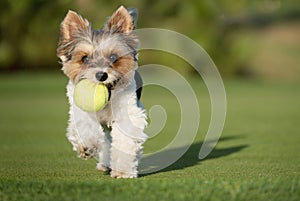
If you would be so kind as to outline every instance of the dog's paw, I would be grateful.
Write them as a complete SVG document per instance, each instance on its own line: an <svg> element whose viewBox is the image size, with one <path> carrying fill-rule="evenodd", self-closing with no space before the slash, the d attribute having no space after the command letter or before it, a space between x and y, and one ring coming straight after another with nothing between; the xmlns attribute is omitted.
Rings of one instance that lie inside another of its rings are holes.
<svg viewBox="0 0 300 201"><path fill-rule="evenodd" d="M118 171L112 170L111 173L111 177L116 178L137 178L137 174L132 174Z"/></svg>
<svg viewBox="0 0 300 201"><path fill-rule="evenodd" d="M97 170L105 173L108 173L112 170L110 168L99 163L98 163L96 167Z"/></svg>
<svg viewBox="0 0 300 201"><path fill-rule="evenodd" d="M79 157L83 159L87 159L85 160L92 158L93 158L94 154L95 156L96 150L95 148L91 148L82 146L79 146L77 149L78 158Z"/></svg>

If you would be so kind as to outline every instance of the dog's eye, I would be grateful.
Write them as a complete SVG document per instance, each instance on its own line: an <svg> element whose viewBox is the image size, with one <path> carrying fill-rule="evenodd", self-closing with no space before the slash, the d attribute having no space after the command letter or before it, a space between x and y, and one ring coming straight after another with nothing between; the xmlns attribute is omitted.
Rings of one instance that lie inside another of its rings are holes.
<svg viewBox="0 0 300 201"><path fill-rule="evenodd" d="M111 63L115 63L118 59L118 55L114 54L111 54L109 57L109 59Z"/></svg>
<svg viewBox="0 0 300 201"><path fill-rule="evenodd" d="M82 63L87 64L89 61L89 57L85 55L85 57L84 55L81 59Z"/></svg>

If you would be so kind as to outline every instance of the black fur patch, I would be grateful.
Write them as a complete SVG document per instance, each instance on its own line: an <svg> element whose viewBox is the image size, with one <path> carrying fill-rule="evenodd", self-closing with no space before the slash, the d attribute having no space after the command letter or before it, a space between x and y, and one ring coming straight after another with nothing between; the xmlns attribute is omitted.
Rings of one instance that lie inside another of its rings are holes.
<svg viewBox="0 0 300 201"><path fill-rule="evenodd" d="M142 78L138 71L135 71L135 74L134 78L136 82L136 92L138 100L140 100L142 92L143 83Z"/></svg>

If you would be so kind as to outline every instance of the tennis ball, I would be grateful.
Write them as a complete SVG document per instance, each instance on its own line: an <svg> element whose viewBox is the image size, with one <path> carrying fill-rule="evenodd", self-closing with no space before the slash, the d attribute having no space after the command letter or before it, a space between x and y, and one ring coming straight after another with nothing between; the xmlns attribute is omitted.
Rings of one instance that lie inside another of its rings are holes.
<svg viewBox="0 0 300 201"><path fill-rule="evenodd" d="M87 112L95 112L100 110L104 108L108 101L109 95L108 90L106 86L102 84L98 84L87 79L82 80L76 84L74 91L74 101L77 106L83 110Z"/></svg>

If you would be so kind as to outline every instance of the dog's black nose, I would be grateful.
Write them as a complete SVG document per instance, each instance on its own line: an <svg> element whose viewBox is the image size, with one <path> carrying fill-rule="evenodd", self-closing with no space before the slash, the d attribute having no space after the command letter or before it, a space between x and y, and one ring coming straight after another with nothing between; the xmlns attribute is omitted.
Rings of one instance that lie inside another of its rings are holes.
<svg viewBox="0 0 300 201"><path fill-rule="evenodd" d="M95 76L97 80L102 82L106 80L107 80L108 76L109 75L105 72L99 71L101 72L97 72L95 75Z"/></svg>

